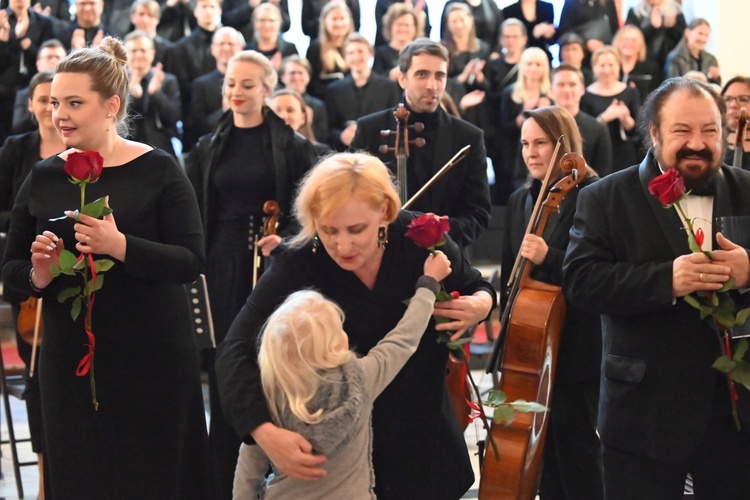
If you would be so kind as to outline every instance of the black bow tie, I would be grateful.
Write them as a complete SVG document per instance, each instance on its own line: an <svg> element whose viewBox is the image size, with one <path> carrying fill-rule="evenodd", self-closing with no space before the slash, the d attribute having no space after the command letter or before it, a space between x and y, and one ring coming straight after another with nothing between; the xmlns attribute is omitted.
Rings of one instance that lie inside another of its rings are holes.
<svg viewBox="0 0 750 500"><path fill-rule="evenodd" d="M711 182L705 186L701 188L696 188L691 190L690 194L697 196L715 196L716 192L715 183Z"/></svg>

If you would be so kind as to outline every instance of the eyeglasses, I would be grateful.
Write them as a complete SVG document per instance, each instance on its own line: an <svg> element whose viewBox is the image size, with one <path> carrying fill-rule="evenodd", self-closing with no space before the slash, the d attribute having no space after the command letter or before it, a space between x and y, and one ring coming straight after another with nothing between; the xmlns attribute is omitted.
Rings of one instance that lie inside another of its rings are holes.
<svg viewBox="0 0 750 500"><path fill-rule="evenodd" d="M750 101L750 95L740 95L738 96L724 96L723 98L724 102L728 105L732 104L736 99L740 105L747 105Z"/></svg>

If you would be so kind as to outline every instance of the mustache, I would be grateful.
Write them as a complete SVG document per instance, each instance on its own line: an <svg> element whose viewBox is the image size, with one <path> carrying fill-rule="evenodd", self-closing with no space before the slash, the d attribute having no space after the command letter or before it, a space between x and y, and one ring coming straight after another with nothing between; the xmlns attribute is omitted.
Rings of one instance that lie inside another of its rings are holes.
<svg viewBox="0 0 750 500"><path fill-rule="evenodd" d="M695 150L688 148L681 148L676 154L676 159L679 160L683 159L686 157L698 157L705 160L709 161L713 161L713 155L710 151L706 149L700 150Z"/></svg>

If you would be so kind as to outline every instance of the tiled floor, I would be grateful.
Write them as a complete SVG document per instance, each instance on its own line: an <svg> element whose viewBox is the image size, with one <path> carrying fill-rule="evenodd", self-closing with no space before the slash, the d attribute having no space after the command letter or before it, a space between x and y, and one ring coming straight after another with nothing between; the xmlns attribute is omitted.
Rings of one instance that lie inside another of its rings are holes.
<svg viewBox="0 0 750 500"><path fill-rule="evenodd" d="M19 498L17 493L11 458L10 444L2 444L2 458L0 462L3 478L0 482L0 500L14 500ZM476 482L472 489L463 497L467 499L477 498L479 476L478 472L477 441L483 438L485 433L479 420L469 425L465 434L467 444L475 469ZM12 397L10 399L16 437L20 438L28 436L28 427L24 402ZM37 466L20 467L25 499L36 499L39 476ZM19 460L23 462L36 460L36 456L32 452L28 443L18 443ZM489 376L484 376L483 371L474 371L473 376L482 389L492 385ZM0 418L2 422L1 431L2 439L7 440L8 434L4 407L0 404L2 414Z"/></svg>

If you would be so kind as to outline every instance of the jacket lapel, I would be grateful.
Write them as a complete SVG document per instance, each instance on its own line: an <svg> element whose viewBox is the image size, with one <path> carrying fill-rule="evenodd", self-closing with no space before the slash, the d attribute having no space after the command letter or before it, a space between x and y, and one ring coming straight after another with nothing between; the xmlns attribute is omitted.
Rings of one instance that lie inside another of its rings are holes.
<svg viewBox="0 0 750 500"><path fill-rule="evenodd" d="M644 195L674 255L678 256L690 253L685 232L683 225L675 208L665 209L655 196L651 195L648 190L648 185L650 181L661 173L653 158L653 150L650 150L639 167L639 177Z"/></svg>
<svg viewBox="0 0 750 500"><path fill-rule="evenodd" d="M719 227L718 220L722 217L734 215L731 203L732 196L729 191L728 185L722 168L714 177L715 194L713 203L712 224L713 249L721 249L716 241L716 234L720 228Z"/></svg>

